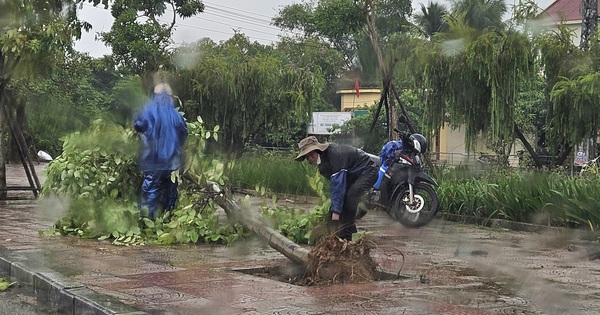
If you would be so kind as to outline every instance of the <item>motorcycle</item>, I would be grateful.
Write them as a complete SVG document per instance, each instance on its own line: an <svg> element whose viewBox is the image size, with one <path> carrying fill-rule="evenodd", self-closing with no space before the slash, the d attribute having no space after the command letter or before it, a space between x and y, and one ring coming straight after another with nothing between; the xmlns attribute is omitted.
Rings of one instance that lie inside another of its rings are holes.
<svg viewBox="0 0 600 315"><path fill-rule="evenodd" d="M379 179L363 198L364 202L359 208L364 207L368 209L377 208L383 209L395 220L408 227L415 228L421 227L431 222L437 213L439 206L439 199L434 187L438 187L437 182L424 171L424 162L420 156L427 151L427 142L424 136L417 133L411 134L395 129L393 130L400 135L400 141L390 141L383 146L380 156L371 155L372 159L379 164ZM401 117L400 122L406 122L405 118ZM359 212L364 216L364 210Z"/></svg>

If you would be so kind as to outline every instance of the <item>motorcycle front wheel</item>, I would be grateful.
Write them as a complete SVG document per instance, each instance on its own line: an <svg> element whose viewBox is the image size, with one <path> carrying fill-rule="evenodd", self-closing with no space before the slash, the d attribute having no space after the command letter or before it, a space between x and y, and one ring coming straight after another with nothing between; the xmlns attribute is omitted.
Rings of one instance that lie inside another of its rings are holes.
<svg viewBox="0 0 600 315"><path fill-rule="evenodd" d="M391 216L405 226L413 228L421 227L431 222L437 213L439 205L439 200L436 191L427 183L420 182L414 185L414 202L411 204L408 190L402 191L395 196L394 197L390 211Z"/></svg>

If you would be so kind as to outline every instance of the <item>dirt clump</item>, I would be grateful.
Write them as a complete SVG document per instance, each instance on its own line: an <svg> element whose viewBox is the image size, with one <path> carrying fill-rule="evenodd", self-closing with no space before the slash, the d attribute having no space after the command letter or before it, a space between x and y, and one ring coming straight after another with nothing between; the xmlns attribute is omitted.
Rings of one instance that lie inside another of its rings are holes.
<svg viewBox="0 0 600 315"><path fill-rule="evenodd" d="M355 241L349 241L343 240L334 235L328 235L321 238L311 250L308 254L305 275L299 282L300 285L323 285L339 283L362 283L376 281L378 276L377 269L377 265L369 253L374 246L374 244L363 236Z"/></svg>

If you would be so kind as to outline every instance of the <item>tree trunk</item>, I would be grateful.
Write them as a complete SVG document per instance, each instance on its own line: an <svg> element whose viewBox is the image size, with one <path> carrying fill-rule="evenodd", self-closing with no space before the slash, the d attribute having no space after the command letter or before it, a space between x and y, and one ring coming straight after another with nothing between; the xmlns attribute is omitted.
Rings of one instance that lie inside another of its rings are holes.
<svg viewBox="0 0 600 315"><path fill-rule="evenodd" d="M387 114L388 115L387 119L388 123L388 139L391 140L399 140L399 136L395 131L395 129L398 129L398 117L397 109L394 98L392 95L392 93L388 93L389 103Z"/></svg>
<svg viewBox="0 0 600 315"><path fill-rule="evenodd" d="M555 160L556 165L563 165L567 158L568 158L572 151L572 147L569 144L565 143L561 151L558 155Z"/></svg>
<svg viewBox="0 0 600 315"><path fill-rule="evenodd" d="M291 241L274 229L268 226L264 223L253 217L245 215L246 211L242 211L242 209L237 203L224 193L217 195L215 200L225 211L229 219L233 218L260 237L262 239L270 246L291 260L296 263L305 265L307 262L308 250Z"/></svg>
<svg viewBox="0 0 600 315"><path fill-rule="evenodd" d="M388 131L388 140L398 140L398 136L393 130L398 127L398 120L397 111L393 97L389 90L392 85L393 70L397 59L393 58L391 59L389 67L386 67L382 52L378 42L378 40L375 19L375 6L372 0L365 1L366 10L365 11L368 31L367 33L377 58L378 64L381 70L383 81L384 94L387 95L386 101L388 101L387 115L386 119ZM374 120L376 120L378 116L375 116Z"/></svg>
<svg viewBox="0 0 600 315"><path fill-rule="evenodd" d="M543 165L542 164L542 160L541 162L540 158L533 148L529 142L525 137L525 136L521 130L517 125L518 124L514 124L515 133L525 148L533 160L535 164L536 168L541 169Z"/></svg>
<svg viewBox="0 0 600 315"><path fill-rule="evenodd" d="M225 190L215 183L208 183L208 190L216 193L215 202L223 208L229 220L240 223L246 228L250 230L266 242L270 246L294 262L299 264L306 265L308 261L307 259L309 250L300 246L288 239L272 228L252 215L248 215L249 211L245 211L238 203L233 200ZM197 184L201 185L198 180L187 172L186 178Z"/></svg>
<svg viewBox="0 0 600 315"><path fill-rule="evenodd" d="M2 98L0 95L0 200L6 199L7 194L6 187L7 189L6 172L6 148L7 144L5 141L6 137L5 136L6 132L5 115L4 107Z"/></svg>
<svg viewBox="0 0 600 315"><path fill-rule="evenodd" d="M517 136L521 141L529 153L533 160L536 165L537 168L540 169L542 168L542 163L539 158L537 154L531 145L525 137L524 135L515 123L514 126L514 131Z"/></svg>

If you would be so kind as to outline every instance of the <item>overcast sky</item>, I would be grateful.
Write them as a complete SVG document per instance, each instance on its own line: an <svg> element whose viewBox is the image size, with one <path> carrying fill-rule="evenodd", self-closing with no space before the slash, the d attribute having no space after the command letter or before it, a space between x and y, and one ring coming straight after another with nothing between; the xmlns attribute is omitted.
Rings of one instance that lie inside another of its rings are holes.
<svg viewBox="0 0 600 315"><path fill-rule="evenodd" d="M205 12L193 17L183 20L179 20L174 35L175 44L192 43L207 36L217 42L230 38L233 34L235 29L249 37L251 41L257 41L263 44L268 44L277 40L281 32L275 27L269 24L272 17L274 17L282 7L294 3L299 3L303 0L205 0ZM80 51L87 52L96 58L110 53L110 49L95 39L97 33L109 31L113 20L109 11L99 7L95 7L86 3L80 13L80 18L91 23L93 27L89 33L84 33L81 40L76 43L75 48ZM537 0L538 6L542 8L548 7L555 0ZM421 3L426 4L431 0L413 0L413 8L419 8ZM439 2L449 7L450 0L435 0L431 2ZM517 0L506 0L510 8ZM165 22L169 21L170 17L164 17Z"/></svg>

